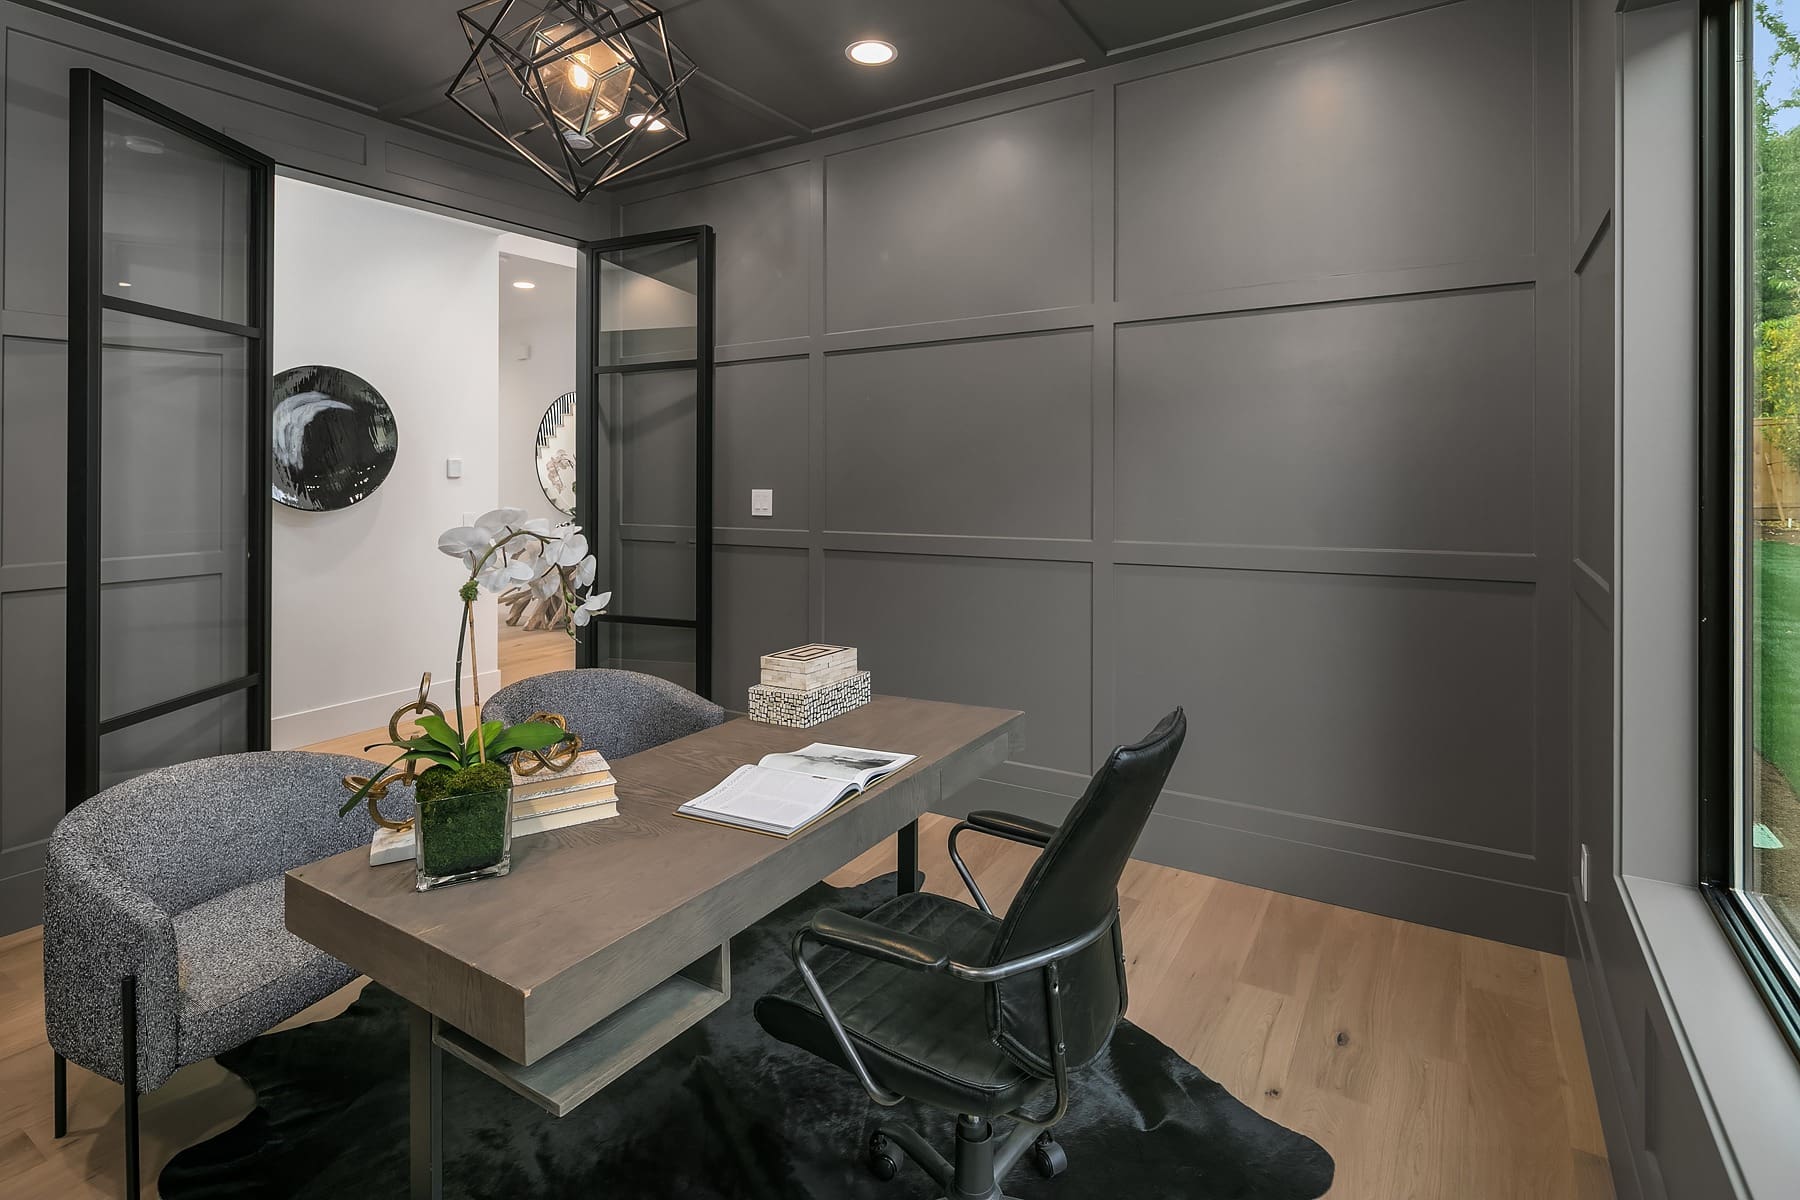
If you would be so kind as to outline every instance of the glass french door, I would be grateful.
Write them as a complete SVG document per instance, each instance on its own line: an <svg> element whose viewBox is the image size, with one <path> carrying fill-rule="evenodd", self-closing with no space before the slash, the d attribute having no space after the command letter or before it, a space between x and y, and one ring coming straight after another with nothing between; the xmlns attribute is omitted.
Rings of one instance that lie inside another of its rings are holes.
<svg viewBox="0 0 1800 1200"><path fill-rule="evenodd" d="M578 645L578 665L624 668L661 676L710 698L712 686L712 559L714 232L702 225L604 241L584 246L579 378L581 382L577 511L599 561L599 585L614 592L609 611L585 629Z"/></svg>
<svg viewBox="0 0 1800 1200"><path fill-rule="evenodd" d="M269 735L269 339L273 163L264 156L90 70L71 71L69 542L67 564L68 804L71 808L105 787L150 769L209 755L267 747Z"/></svg>

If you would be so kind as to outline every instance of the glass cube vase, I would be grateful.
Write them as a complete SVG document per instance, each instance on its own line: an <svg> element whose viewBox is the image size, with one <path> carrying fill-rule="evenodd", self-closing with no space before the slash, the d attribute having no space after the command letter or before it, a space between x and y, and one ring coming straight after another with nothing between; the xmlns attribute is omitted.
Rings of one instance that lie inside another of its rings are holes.
<svg viewBox="0 0 1800 1200"><path fill-rule="evenodd" d="M449 794L415 802L415 832L416 890L422 892L465 881L506 875L510 870L513 811L511 787L496 790Z"/></svg>

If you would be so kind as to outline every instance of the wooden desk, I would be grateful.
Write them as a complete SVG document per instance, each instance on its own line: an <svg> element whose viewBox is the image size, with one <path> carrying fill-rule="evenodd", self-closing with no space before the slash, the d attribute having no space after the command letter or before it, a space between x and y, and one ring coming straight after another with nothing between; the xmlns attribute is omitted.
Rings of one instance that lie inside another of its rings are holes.
<svg viewBox="0 0 1800 1200"><path fill-rule="evenodd" d="M729 987L728 946L731 937L894 832L902 831L901 888L915 887L917 817L1009 758L1023 733L1018 712L881 696L870 704L811 729L796 730L736 720L615 762L620 812L615 819L517 839L510 875L421 894L414 891L411 863L369 868L366 849L356 849L287 873L286 920L289 930L393 990L414 1006L414 1196L436 1196L438 1183L438 1053L446 1048L560 1116L722 1002ZM918 760L789 840L678 818L674 810L743 764L816 741L913 753Z"/></svg>

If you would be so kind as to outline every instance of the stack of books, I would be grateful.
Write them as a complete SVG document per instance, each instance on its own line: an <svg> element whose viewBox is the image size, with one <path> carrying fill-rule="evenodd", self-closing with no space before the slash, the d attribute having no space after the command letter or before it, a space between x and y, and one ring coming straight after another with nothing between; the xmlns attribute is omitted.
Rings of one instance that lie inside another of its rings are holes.
<svg viewBox="0 0 1800 1200"><path fill-rule="evenodd" d="M560 771L521 772L516 757L513 772L513 838L615 817L617 815L616 781L605 758L597 751L582 751L569 766ZM376 829L370 848L371 866L413 859L416 852L413 832L410 827L404 830ZM529 766L537 761L528 755L520 755Z"/></svg>
<svg viewBox="0 0 1800 1200"><path fill-rule="evenodd" d="M795 728L809 728L869 702L872 693L870 673L858 669L856 648L823 644L807 644L761 657L761 682L749 689L748 715L753 721Z"/></svg>
<svg viewBox="0 0 1800 1200"><path fill-rule="evenodd" d="M554 773L541 768L533 773L522 773L519 766L538 766L536 759L529 755L515 756L513 773L514 822L513 835L519 837L617 816L616 781L605 758L597 750L585 750L567 767Z"/></svg>

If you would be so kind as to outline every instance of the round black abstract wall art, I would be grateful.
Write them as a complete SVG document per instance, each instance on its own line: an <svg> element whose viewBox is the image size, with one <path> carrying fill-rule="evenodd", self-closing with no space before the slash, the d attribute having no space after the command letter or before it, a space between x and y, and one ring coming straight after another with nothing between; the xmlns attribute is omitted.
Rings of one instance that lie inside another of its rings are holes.
<svg viewBox="0 0 1800 1200"><path fill-rule="evenodd" d="M372 495L389 473L397 451L397 428L393 413L381 395L367 382L351 372L332 366L308 365L279 372L274 383L272 496L279 503L303 511L330 511L346 508Z"/></svg>

